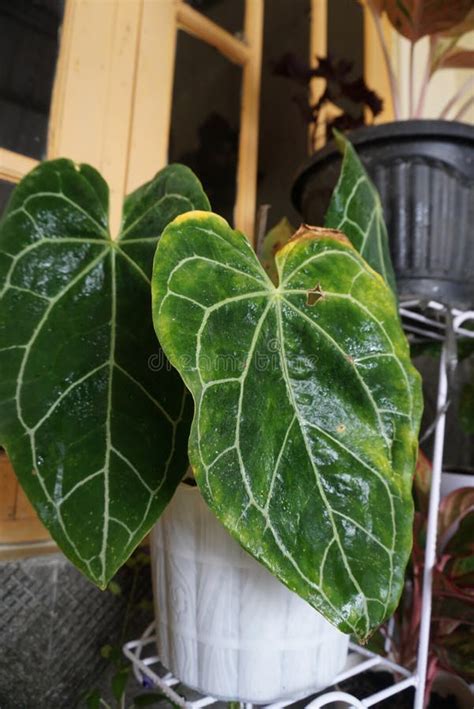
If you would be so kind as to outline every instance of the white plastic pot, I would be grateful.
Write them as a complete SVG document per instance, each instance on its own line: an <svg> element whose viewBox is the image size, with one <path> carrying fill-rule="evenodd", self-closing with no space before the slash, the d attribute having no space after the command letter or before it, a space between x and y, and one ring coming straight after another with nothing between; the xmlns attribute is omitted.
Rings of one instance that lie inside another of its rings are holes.
<svg viewBox="0 0 474 709"><path fill-rule="evenodd" d="M285 587L238 545L211 512L195 487L181 485L169 506L152 531L151 542L159 657L163 664L186 685L204 694L227 700L258 703L265 703L304 696L329 684L346 663L349 637L338 631L304 601Z"/></svg>

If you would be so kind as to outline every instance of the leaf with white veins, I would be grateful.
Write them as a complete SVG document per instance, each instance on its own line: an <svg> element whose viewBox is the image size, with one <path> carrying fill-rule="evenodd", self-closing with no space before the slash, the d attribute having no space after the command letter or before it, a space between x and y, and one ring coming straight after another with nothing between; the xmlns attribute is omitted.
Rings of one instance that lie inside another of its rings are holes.
<svg viewBox="0 0 474 709"><path fill-rule="evenodd" d="M209 209L209 204L196 177L185 167L171 165L125 200L122 230L118 240L112 242L108 230L108 186L93 168L61 159L43 163L24 178L14 192L0 225L0 444L6 448L20 482L48 530L67 556L96 583L103 588L145 535L171 497L187 466L186 445L191 410L179 375L164 366L152 327L150 299L150 275L156 243L166 225L177 215L194 208Z"/></svg>
<svg viewBox="0 0 474 709"><path fill-rule="evenodd" d="M364 639L393 612L398 602L410 551L413 508L411 490L421 408L420 377L412 365L392 292L343 235L328 229L303 229L276 256L280 284L275 286L266 275L245 237L216 215L196 211L179 217L167 227L157 248L152 282L154 322L162 347L194 396L195 410L189 445L190 461L204 499L237 541L284 583L341 629Z"/></svg>
<svg viewBox="0 0 474 709"><path fill-rule="evenodd" d="M382 275L392 289L396 294L396 282L389 250L387 230L385 225L380 197L361 162L352 144L340 132L334 131L336 143L343 156L341 171L338 182L333 192L325 218L325 226L342 231L373 269Z"/></svg>

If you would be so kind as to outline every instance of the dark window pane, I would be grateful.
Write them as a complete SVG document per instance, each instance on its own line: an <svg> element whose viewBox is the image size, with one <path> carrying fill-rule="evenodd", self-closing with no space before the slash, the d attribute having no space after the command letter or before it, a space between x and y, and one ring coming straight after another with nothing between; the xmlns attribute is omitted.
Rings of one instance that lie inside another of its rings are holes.
<svg viewBox="0 0 474 709"><path fill-rule="evenodd" d="M199 176L208 195L214 210L232 222L236 191L236 175L240 117L241 69L227 60L215 50L202 42L180 31L178 35L169 155L170 162L180 162L186 164Z"/></svg>
<svg viewBox="0 0 474 709"><path fill-rule="evenodd" d="M14 184L7 182L3 180L0 180L0 218L2 214L10 196L15 186Z"/></svg>
<svg viewBox="0 0 474 709"><path fill-rule="evenodd" d="M363 10L360 4L351 0L332 0L328 4L328 54L336 59L344 59L351 62L353 75L358 76L363 76Z"/></svg>
<svg viewBox="0 0 474 709"><path fill-rule="evenodd" d="M271 209L268 215L268 227L273 226L285 216L298 228L301 218L291 204L290 195L293 179L307 157L307 142L308 130L300 104L308 101L307 88L296 82L274 74L273 65L284 55L290 52L307 61L309 52L309 0L272 0L265 4L259 141L259 170L257 204L271 204Z"/></svg>
<svg viewBox="0 0 474 709"><path fill-rule="evenodd" d="M359 81L363 76L364 71L363 58L364 43L363 20L363 9L361 5L353 0L332 0L328 5L328 55L332 62L332 67L341 82L328 81L329 90L337 97L337 107L343 111L343 117L339 118L335 126L341 130L350 130L362 125L365 121L366 96L362 85ZM327 138L332 137L329 129Z"/></svg>
<svg viewBox="0 0 474 709"><path fill-rule="evenodd" d="M243 32L244 20L244 0L184 0L195 9L234 35Z"/></svg>
<svg viewBox="0 0 474 709"><path fill-rule="evenodd" d="M0 0L0 146L39 159L43 157L45 152L50 102L58 49L59 30L63 9L63 0Z"/></svg>

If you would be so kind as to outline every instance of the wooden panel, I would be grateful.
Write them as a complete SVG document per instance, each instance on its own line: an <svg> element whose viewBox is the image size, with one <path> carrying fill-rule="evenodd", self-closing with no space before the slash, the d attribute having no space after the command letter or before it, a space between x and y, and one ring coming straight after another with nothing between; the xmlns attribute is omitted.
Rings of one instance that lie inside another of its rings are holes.
<svg viewBox="0 0 474 709"><path fill-rule="evenodd" d="M17 183L31 170L39 163L35 159L1 148L0 149L0 179L10 182Z"/></svg>
<svg viewBox="0 0 474 709"><path fill-rule="evenodd" d="M311 0L310 29L310 39L309 60L312 67L316 62L316 57L326 57L328 48L327 44L328 30L328 0ZM308 151L310 154L316 149L323 146L326 140L325 133L325 124L328 118L327 111L333 107L325 107L320 111L317 127L310 126L308 136ZM310 82L310 100L311 104L316 103L325 89L326 83L324 79L316 78Z"/></svg>
<svg viewBox="0 0 474 709"><path fill-rule="evenodd" d="M5 453L0 451L0 545L18 543L46 540L50 539L48 532L38 518L33 508L27 499L18 482L11 466Z"/></svg>
<svg viewBox="0 0 474 709"><path fill-rule="evenodd" d="M364 9L364 77L369 87L376 91L384 100L384 106L383 110L376 119L375 123L391 121L394 117L394 109L391 95L389 78L387 72L382 48L379 41L378 30L368 9L365 4ZM310 41L310 60L313 65L317 56L326 56L328 52L327 40L328 0L311 0ZM309 152L322 147L326 141L324 124L329 120L342 112L336 107L329 105L321 110L314 138L313 132L310 128L309 145ZM310 85L310 95L311 103L315 103L325 88L325 81L321 79L313 79ZM383 33L389 53L392 49L392 32L389 21L385 17L381 20L379 30ZM371 118L371 114L367 109L367 119Z"/></svg>
<svg viewBox="0 0 474 709"><path fill-rule="evenodd" d="M394 119L394 108L390 88L390 83L385 62L382 48L380 43L377 29L373 18L367 7L364 7L364 75L367 85L379 95L384 101L384 106L382 112L375 118L375 123L382 123L390 121ZM380 22L380 30L383 34L389 54L391 55L392 51L392 30L389 22L385 15L384 15ZM367 115L371 116L370 112L367 108Z"/></svg>
<svg viewBox="0 0 474 709"><path fill-rule="evenodd" d="M35 556L46 554L57 553L59 549L53 540L47 538L47 540L29 543L7 544L0 544L0 561L14 561L20 558Z"/></svg>
<svg viewBox="0 0 474 709"><path fill-rule="evenodd" d="M62 36L51 111L48 151L48 158L67 156L79 162L88 162L100 171L108 182L111 190L111 235L118 233L122 202L125 190L130 142L130 127L133 104L137 50L144 2L105 2L94 0L67 0L62 30Z"/></svg>
<svg viewBox="0 0 474 709"><path fill-rule="evenodd" d="M178 24L180 28L215 48L232 62L242 65L250 58L251 54L250 48L231 34L184 2L179 2L177 13Z"/></svg>
<svg viewBox="0 0 474 709"><path fill-rule="evenodd" d="M253 244L255 236L254 231L255 223L258 157L259 112L261 68L263 33L263 0L246 0L244 31L245 36L250 52L249 58L244 66L243 74L241 117L237 180L237 196L234 214L234 220L236 228L244 232Z"/></svg>
<svg viewBox="0 0 474 709"><path fill-rule="evenodd" d="M176 21L176 4L174 0L143 0L143 13L139 37L136 73L136 82L133 100L133 110L129 149L126 191L130 192L149 179L168 162L168 146L171 116L177 26Z"/></svg>

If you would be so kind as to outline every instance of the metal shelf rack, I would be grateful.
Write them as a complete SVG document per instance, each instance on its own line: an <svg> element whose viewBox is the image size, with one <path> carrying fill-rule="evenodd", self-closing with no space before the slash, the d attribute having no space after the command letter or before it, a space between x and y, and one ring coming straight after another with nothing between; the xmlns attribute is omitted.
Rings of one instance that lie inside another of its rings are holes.
<svg viewBox="0 0 474 709"><path fill-rule="evenodd" d="M347 666L334 680L334 685L376 667L396 673L401 678L394 684L363 699L359 699L348 693L331 688L307 699L306 709L317 709L340 701L357 709L369 707L411 687L415 688L414 709L423 709L431 619L432 593L432 579L436 558L436 536L445 436L446 413L448 405L450 374L456 366L456 341L461 338L474 338L474 310L465 311L450 309L435 301L409 300L401 304L400 313L405 331L412 342L438 342L441 347L437 396L437 412L434 424L434 451L432 465L432 481L430 493L422 597L422 609L416 669L412 671L351 642ZM153 623L146 630L141 638L125 644L123 650L126 657L131 661L136 679L142 685L157 688L175 704L186 709L197 709L217 703L221 700L208 696L204 697L188 692L173 675L161 666L156 652L156 637ZM266 705L266 709L281 709L295 703L295 699ZM247 703L240 705L245 709L252 709L253 705ZM469 321L473 321L473 329L464 326Z"/></svg>

